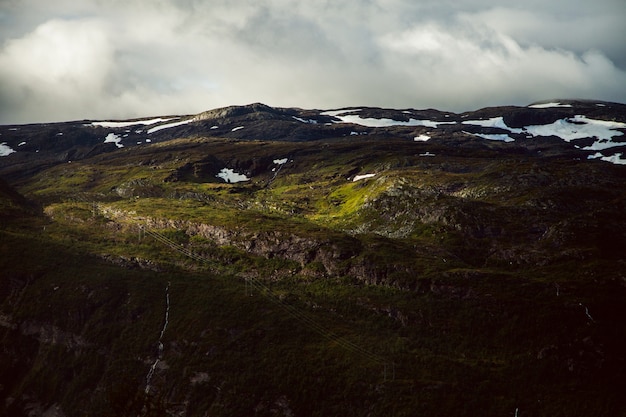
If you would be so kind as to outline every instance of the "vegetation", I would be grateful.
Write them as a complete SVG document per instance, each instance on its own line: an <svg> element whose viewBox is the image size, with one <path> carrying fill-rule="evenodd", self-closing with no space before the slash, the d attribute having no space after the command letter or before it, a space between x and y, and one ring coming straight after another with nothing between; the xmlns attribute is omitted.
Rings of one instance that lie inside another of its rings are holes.
<svg viewBox="0 0 626 417"><path fill-rule="evenodd" d="M0 189L0 342L3 358L0 362L0 416L40 415L57 407L66 416L417 416L535 416L626 416L622 395L626 376L625 314L626 171L617 165L485 148L460 150L454 146L422 144L395 137L321 140L305 142L241 141L194 136L90 157L40 170ZM215 177L218 161L250 176L252 180L229 185ZM436 146L437 158L419 156ZM289 156L283 167L273 160ZM354 182L355 175L376 174Z"/></svg>

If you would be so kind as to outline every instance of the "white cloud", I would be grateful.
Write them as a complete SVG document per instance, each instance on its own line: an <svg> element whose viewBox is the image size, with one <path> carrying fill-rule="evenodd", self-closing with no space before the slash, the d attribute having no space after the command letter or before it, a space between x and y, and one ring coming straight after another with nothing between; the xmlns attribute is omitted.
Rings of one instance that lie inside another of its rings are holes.
<svg viewBox="0 0 626 417"><path fill-rule="evenodd" d="M4 83L2 101L11 100L12 106L3 107L3 111L10 111L14 106L18 112L29 108L50 114L54 117L63 115L66 109L80 109L90 101L98 97L104 86L112 61L113 50L107 40L105 24L97 20L71 21L52 20L39 26L24 37L8 41L0 54L0 78L11 82Z"/></svg>
<svg viewBox="0 0 626 417"><path fill-rule="evenodd" d="M566 0L547 3L534 0L522 4L513 1L469 0L456 2L393 0L295 2L291 0L87 0L79 2L68 0L20 0L6 7L0 34L0 81L4 87L0 91L0 123L96 118L111 118L194 113L215 107L261 101L271 105L328 108L359 105L399 107L435 107L458 111L499 104L525 104L549 97L585 97L626 102L626 73L615 64L624 53L621 40L625 30L620 21L621 0L598 0L592 7L580 2L579 8L569 7ZM586 33L577 44L575 33Z"/></svg>
<svg viewBox="0 0 626 417"><path fill-rule="evenodd" d="M512 7L496 7L474 12L461 14L461 18L471 22L483 24L497 32L509 36L526 45L535 44L550 48L566 49L580 54L592 49L602 49L607 56L623 65L621 69L626 69L626 58L624 54L623 43L615 40L626 38L626 27L623 22L626 11L626 2L609 0L605 1L574 4L557 4L548 14L544 8L534 8L520 9L518 4Z"/></svg>
<svg viewBox="0 0 626 417"><path fill-rule="evenodd" d="M442 101L441 96L457 95L457 105L471 109L483 104L487 105L495 97L505 98L516 103L530 102L539 97L592 97L599 94L612 99L623 100L626 92L626 73L618 69L600 51L589 51L580 56L566 50L544 48L538 45L523 46L511 37L481 25L460 24L449 28L435 23L427 23L405 31L387 34L380 39L381 46L389 51L386 55L388 69L395 68L406 81L407 85L415 86L421 97L432 99L433 104Z"/></svg>
<svg viewBox="0 0 626 417"><path fill-rule="evenodd" d="M106 118L140 116L154 113L175 113L198 109L197 104L205 100L206 91L210 89L201 71L194 68L201 51L193 47L193 40L184 37L185 32L177 33L184 19L167 14L161 15L145 10L137 10L136 14L126 15L119 19L91 18L55 19L44 22L22 37L7 41L0 51L0 80L10 80L9 87L0 92L1 122L53 121L81 118Z"/></svg>

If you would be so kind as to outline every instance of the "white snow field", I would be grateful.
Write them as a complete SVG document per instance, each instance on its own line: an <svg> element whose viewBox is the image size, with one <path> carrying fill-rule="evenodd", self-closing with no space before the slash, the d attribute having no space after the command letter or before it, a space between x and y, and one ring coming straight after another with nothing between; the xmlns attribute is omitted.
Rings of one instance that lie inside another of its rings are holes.
<svg viewBox="0 0 626 417"><path fill-rule="evenodd" d="M512 133L521 133L523 129L515 128L511 128L506 125L502 116L484 120L471 120L463 121L462 124L471 125L475 125L483 127L489 127L498 128L509 131Z"/></svg>
<svg viewBox="0 0 626 417"><path fill-rule="evenodd" d="M626 155L623 155L623 153L617 153L613 155L609 156L604 156L602 153L598 152L592 155L589 155L587 159L601 159L601 160L613 163L613 164L626 165Z"/></svg>
<svg viewBox="0 0 626 417"><path fill-rule="evenodd" d="M5 143L7 142L2 142L4 143L0 143L0 157L1 157L7 156L17 151L14 150Z"/></svg>
<svg viewBox="0 0 626 417"><path fill-rule="evenodd" d="M119 148L123 148L124 146L121 142L122 138L114 133L109 133L106 137L104 141L104 143L115 143L115 145Z"/></svg>
<svg viewBox="0 0 626 417"><path fill-rule="evenodd" d="M345 123L350 123L360 125L366 127L380 127L403 126L421 126L435 128L442 124L454 124L457 122L439 122L428 120L423 120L410 118L409 121L401 121L383 118L379 119L373 118L363 118L358 115L347 115L343 116L336 116Z"/></svg>
<svg viewBox="0 0 626 417"><path fill-rule="evenodd" d="M590 138L596 138L599 140L609 140L616 136L622 136L624 133L615 129L626 129L626 123L590 119L583 115L577 115L571 118L560 119L550 124L540 125L532 125L521 128L512 128L506 125L502 117L497 117L485 120L477 120L463 121L462 124L472 125L476 125L484 127L493 127L507 130L512 133L527 133L533 136L556 136L565 141L569 142L575 139Z"/></svg>
<svg viewBox="0 0 626 417"><path fill-rule="evenodd" d="M157 118L148 120L126 121L99 121L90 123L89 125L110 128L118 128L134 126L139 125L150 125L161 122L164 122L176 119L177 118L170 118L166 119L160 118Z"/></svg>
<svg viewBox="0 0 626 417"><path fill-rule="evenodd" d="M195 120L191 119L187 119L189 120L185 120L162 125L156 126L147 130L148 135L149 134L165 129L179 126L184 125L190 123Z"/></svg>
<svg viewBox="0 0 626 417"><path fill-rule="evenodd" d="M562 104L558 102L551 102L547 103L541 103L527 106L530 108L542 109L549 108L556 108L563 107L567 108L570 107L574 107L570 104Z"/></svg>
<svg viewBox="0 0 626 417"><path fill-rule="evenodd" d="M377 174L364 174L360 175L356 175L353 179L353 182L359 181L365 179L374 177Z"/></svg>
<svg viewBox="0 0 626 417"><path fill-rule="evenodd" d="M228 183L234 183L247 181L251 180L244 174L240 174L231 169L227 168L223 168L215 177L221 178Z"/></svg>
<svg viewBox="0 0 626 417"><path fill-rule="evenodd" d="M525 126L521 129L508 127L501 116L485 120L477 120L463 121L464 124L499 128L517 134L526 133L528 138L541 136L546 137L555 136L567 142L579 139L593 138L595 142L580 149L585 150L603 150L626 145L626 143L611 140L618 136L624 136L623 132L616 129L626 129L626 123L593 119L587 117L583 115L577 115L569 118L560 119L550 124ZM626 163L619 153L611 156L591 156L587 159L599 159L616 164L622 164ZM515 141L511 137L505 134L474 134L486 139L496 140Z"/></svg>
<svg viewBox="0 0 626 417"><path fill-rule="evenodd" d="M292 116L292 118L303 123L310 124L315 124L319 123L315 120L311 119L305 119L294 116Z"/></svg>
<svg viewBox="0 0 626 417"><path fill-rule="evenodd" d="M543 125L534 125L525 127L524 130L535 136L557 136L566 141L569 142L575 139L579 139L591 137L600 140L609 140L616 136L622 136L624 133L614 129L626 129L626 123L590 119L583 115L577 115L571 118L561 119L551 124Z"/></svg>
<svg viewBox="0 0 626 417"><path fill-rule="evenodd" d="M624 136L623 132L617 129L626 129L626 123L593 119L582 115L560 119L552 123L543 125L531 125L518 128L509 127L502 116L479 120L463 120L461 124L501 129L510 133L470 133L473 135L488 140L508 142L516 141L510 134L524 134L528 140L535 137L557 137L567 142L578 139L589 138L596 139L591 145L586 146L581 150L598 151L626 145L625 142L618 142L611 140L617 136ZM340 119L341 123L350 123L370 128L397 126L421 126L435 128L445 124L455 124L459 122L441 122L429 120L409 119L409 121L401 121L384 118L365 118L356 113L363 110L359 108L352 109L322 111L321 115L331 116ZM572 104L563 104L559 102L550 102L530 105L529 108L543 109L550 108L572 108ZM606 156L602 155L595 157L590 156L589 159L600 158L605 161L618 164L624 163L621 154ZM430 139L429 135L421 134L414 137L414 141L426 141Z"/></svg>

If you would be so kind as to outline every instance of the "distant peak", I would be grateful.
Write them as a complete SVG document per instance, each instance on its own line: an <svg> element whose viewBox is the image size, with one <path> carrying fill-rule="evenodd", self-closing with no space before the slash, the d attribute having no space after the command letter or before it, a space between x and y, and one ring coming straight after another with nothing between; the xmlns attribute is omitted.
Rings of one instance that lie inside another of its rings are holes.
<svg viewBox="0 0 626 417"><path fill-rule="evenodd" d="M251 103L253 104L241 105L235 105L209 110L201 113L196 116L196 120L216 119L246 115L252 113L259 113L263 112L268 113L276 113L280 112L279 110L270 106L260 103Z"/></svg>

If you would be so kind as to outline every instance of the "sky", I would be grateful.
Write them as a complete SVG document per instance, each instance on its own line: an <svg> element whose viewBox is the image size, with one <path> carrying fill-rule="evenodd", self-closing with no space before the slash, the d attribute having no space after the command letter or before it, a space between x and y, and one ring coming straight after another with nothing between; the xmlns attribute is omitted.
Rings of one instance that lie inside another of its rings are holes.
<svg viewBox="0 0 626 417"><path fill-rule="evenodd" d="M526 105L539 100L559 98L585 98L626 103L626 0L615 0L151 0L0 0L0 124L9 124L94 119L119 119L166 115L194 114L214 108L259 102L273 106L327 109L363 106L402 108L431 108L459 112L497 105Z"/></svg>

